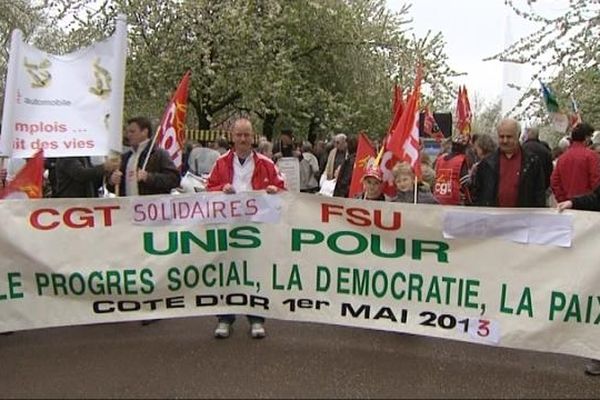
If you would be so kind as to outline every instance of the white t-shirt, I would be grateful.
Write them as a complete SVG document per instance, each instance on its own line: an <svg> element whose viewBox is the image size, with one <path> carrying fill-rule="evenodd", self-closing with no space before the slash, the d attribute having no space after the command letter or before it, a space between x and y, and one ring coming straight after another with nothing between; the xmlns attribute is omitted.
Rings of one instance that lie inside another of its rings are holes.
<svg viewBox="0 0 600 400"><path fill-rule="evenodd" d="M249 191L253 190L252 187L252 182L251 182L255 166L253 154L249 154L242 165L239 160L238 156L234 153L233 168L233 178L232 185L236 193Z"/></svg>
<svg viewBox="0 0 600 400"><path fill-rule="evenodd" d="M149 138L138 145L137 149L132 149L132 154L129 158L125 170L126 196L135 196L139 195L137 175L138 164L140 155L149 143Z"/></svg>

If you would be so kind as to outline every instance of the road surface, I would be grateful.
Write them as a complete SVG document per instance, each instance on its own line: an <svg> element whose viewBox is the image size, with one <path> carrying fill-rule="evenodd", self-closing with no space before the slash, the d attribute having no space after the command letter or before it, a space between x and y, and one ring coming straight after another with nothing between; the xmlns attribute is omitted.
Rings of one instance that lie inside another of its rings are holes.
<svg viewBox="0 0 600 400"><path fill-rule="evenodd" d="M249 337L247 320L237 319L232 337L219 341L211 337L216 318L200 317L165 320L146 326L133 322L33 330L0 336L0 397L55 398L255 398L259 397L412 398L482 397L525 398L600 398L600 377L588 377L583 372L586 359L562 355L499 348L397 333L316 324L272 321L267 322L267 338L255 341Z"/></svg>

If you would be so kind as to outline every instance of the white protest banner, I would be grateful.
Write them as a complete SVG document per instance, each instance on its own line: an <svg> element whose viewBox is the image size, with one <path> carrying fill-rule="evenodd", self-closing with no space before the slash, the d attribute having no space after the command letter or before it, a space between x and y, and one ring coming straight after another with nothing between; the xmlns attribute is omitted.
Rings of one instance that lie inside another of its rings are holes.
<svg viewBox="0 0 600 400"><path fill-rule="evenodd" d="M292 192L300 193L300 169L299 162L298 158L294 157L283 157L279 158L276 164L280 172L284 177L286 190Z"/></svg>
<svg viewBox="0 0 600 400"><path fill-rule="evenodd" d="M576 212L557 214L555 210L474 208L377 202L288 193L273 195L253 192L230 195L207 193L103 199L50 199L0 202L0 254L0 331L7 331L80 324L232 313L249 313L270 318L325 323L402 332L500 346L600 358L600 267L600 247L595 242L600 213ZM468 229L457 220L463 213L465 220L476 220L479 212L485 224L502 219L503 227L497 231L490 226ZM518 227L518 235L508 234L509 227ZM480 237L472 237L477 230L486 233Z"/></svg>
<svg viewBox="0 0 600 400"><path fill-rule="evenodd" d="M47 53L22 41L22 33L16 29L12 36L0 140L0 156L22 158L29 157L39 149L43 149L46 157L79 156L105 156L112 151L120 153L122 148L122 117L126 52L126 24L124 15L117 18L115 34L103 41L69 54L60 56Z"/></svg>

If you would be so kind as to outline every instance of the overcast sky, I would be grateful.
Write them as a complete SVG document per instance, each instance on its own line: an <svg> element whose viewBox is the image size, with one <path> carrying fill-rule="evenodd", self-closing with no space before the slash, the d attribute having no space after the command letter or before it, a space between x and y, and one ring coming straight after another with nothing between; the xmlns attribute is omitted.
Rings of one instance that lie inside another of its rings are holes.
<svg viewBox="0 0 600 400"><path fill-rule="evenodd" d="M429 29L434 32L441 31L446 41L446 52L449 57L450 66L456 70L467 74L456 79L456 84L466 84L470 93L476 92L487 100L493 100L499 98L515 98L516 94L503 91L503 63L492 61L483 62L482 59L495 54L505 48L507 19L510 15L510 30L513 41L534 31L535 25L515 15L513 11L504 5L504 0L416 0L409 1L394 0L386 0L390 9L398 11L404 3L413 3L409 13L413 19L412 27L417 35L423 37ZM562 14L566 9L567 0L538 0L534 9L546 15ZM532 71L529 67L510 67L509 71L513 82L524 84L529 82ZM530 9L525 0L515 0L524 9Z"/></svg>

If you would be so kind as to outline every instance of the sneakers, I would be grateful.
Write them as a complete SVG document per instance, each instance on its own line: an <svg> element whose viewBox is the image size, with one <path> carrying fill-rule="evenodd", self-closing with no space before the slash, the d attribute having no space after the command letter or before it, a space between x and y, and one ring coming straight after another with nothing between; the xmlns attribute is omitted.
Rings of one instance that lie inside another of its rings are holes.
<svg viewBox="0 0 600 400"><path fill-rule="evenodd" d="M216 338L228 338L230 334L231 327L229 323L225 322L219 322L214 332L215 339Z"/></svg>
<svg viewBox="0 0 600 400"><path fill-rule="evenodd" d="M590 362L586 365L586 369L585 370L586 374L595 376L600 375L600 360L590 359Z"/></svg>
<svg viewBox="0 0 600 400"><path fill-rule="evenodd" d="M259 322L256 322L251 324L251 328L250 333L251 333L251 337L255 339L260 339L265 337L266 333L263 324Z"/></svg>

